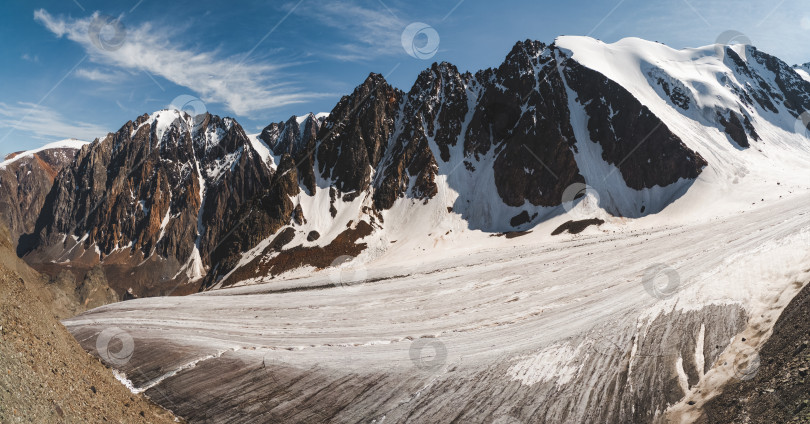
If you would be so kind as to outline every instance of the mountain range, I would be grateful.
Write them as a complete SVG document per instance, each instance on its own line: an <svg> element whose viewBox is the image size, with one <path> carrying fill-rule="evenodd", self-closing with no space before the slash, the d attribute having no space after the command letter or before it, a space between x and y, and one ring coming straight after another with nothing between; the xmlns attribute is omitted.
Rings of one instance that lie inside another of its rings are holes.
<svg viewBox="0 0 810 424"><path fill-rule="evenodd" d="M189 422L537 422L741 422L763 412L740 401L778 394L791 412L762 416L795 416L806 390L799 328L781 314L805 311L808 251L807 208L810 189L810 79L807 65L792 66L750 45L717 45L681 50L633 37L609 44L586 37L560 37L550 44L527 40L516 43L500 66L469 74L446 62L431 64L405 93L374 72L326 113L294 116L249 135L235 119L168 109L136 117L115 132L89 143L70 140L8 157L0 166L1 214L10 225L18 255L69 291L76 281L75 302L89 308L118 299L137 299L100 307L62 321L82 346L114 368L120 381ZM129 340L130 356L118 361L107 353L102 334ZM764 354L762 376L756 377L760 350Z"/></svg>
<svg viewBox="0 0 810 424"><path fill-rule="evenodd" d="M810 85L802 71L748 45L681 50L638 39L626 39L612 45L581 37L562 37L550 45L530 40L516 43L500 66L470 74L448 63L436 63L421 73L408 93L390 86L380 74L371 74L327 114L311 114L268 125L259 135L248 135L236 120L206 114L193 117L182 111L163 110L128 121L117 131L86 145L55 146L4 163L2 178L10 200L2 209L18 239L18 253L39 270L53 273L67 263L78 273L102 263L116 292L141 296L181 294L271 277L302 267L326 268L341 256L388 249L392 232L428 231L434 224L403 231L401 222L410 212L461 217L469 229L492 233L524 231L567 211L582 194L607 215L632 218L658 213L682 195L706 172L734 181L737 159L768 155L766 149L789 148L807 151L807 143L775 142L775 132L798 133L801 114L810 108Z"/></svg>

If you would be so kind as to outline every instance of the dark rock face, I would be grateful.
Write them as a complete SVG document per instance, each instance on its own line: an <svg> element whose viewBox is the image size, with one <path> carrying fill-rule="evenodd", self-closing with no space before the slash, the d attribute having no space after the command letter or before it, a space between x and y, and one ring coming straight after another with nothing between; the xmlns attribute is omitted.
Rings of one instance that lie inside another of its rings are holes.
<svg viewBox="0 0 810 424"><path fill-rule="evenodd" d="M515 46L504 62L493 74L495 84L487 89L482 96L482 102L476 112L480 116L488 116L490 121L485 120L469 127L479 129L478 141L472 144L483 147L487 127L493 129L489 135L495 143L497 157L494 164L495 180L499 195L508 206L522 206L526 201L536 206L559 206L564 189L573 183L584 182L574 158L573 151L576 140L570 122L567 93L558 69L560 65L552 52L556 50L541 43L528 40ZM506 87L505 91L500 91L499 86ZM468 131L469 137L476 133Z"/></svg>
<svg viewBox="0 0 810 424"><path fill-rule="evenodd" d="M210 263L214 264L213 268L209 274L205 276L201 288L210 287L236 266L243 253L257 245L262 241L274 235L284 226L290 224L296 209L289 197L299 194L298 178L293 162L289 155L284 155L279 166L262 192L252 197L245 203L239 206L233 217L228 234L221 238L216 246L212 250ZM293 230L288 227L284 231Z"/></svg>
<svg viewBox="0 0 810 424"><path fill-rule="evenodd" d="M521 225L531 221L532 217L530 217L528 211L523 210L520 214L519 214L511 218L510 223L513 227L517 227Z"/></svg>
<svg viewBox="0 0 810 424"><path fill-rule="evenodd" d="M264 128L259 137L268 145L276 156L289 155L296 160L300 185L312 195L316 190L314 168L312 160L318 135L325 120L310 113L299 122L299 117L291 117L287 122L271 124Z"/></svg>
<svg viewBox="0 0 810 424"><path fill-rule="evenodd" d="M795 118L810 109L810 82L806 81L791 67L780 59L758 50L752 46L747 46L746 51L749 61L745 61L732 49L726 47L726 64L730 66L741 83L745 84L745 90L737 90L742 102L747 105L753 106L755 104L767 111L779 113L777 105L784 106ZM759 72L758 67L764 68L767 72Z"/></svg>
<svg viewBox="0 0 810 424"><path fill-rule="evenodd" d="M583 105L588 115L588 130L592 141L602 145L602 157L605 161L618 167L628 187L638 190L655 186L667 186L682 178L695 179L708 163L698 154L691 150L656 116L625 89L602 75L575 62L569 60L563 72L569 85L578 94L577 102Z"/></svg>
<svg viewBox="0 0 810 424"><path fill-rule="evenodd" d="M762 65L772 73L776 87L778 91L773 90L773 86L766 83L764 86L760 85L761 91L766 93L776 102L781 103L793 113L797 117L807 110L810 110L810 82L803 79L788 65L784 62L777 58L760 51L753 47L748 47L748 53L758 64ZM771 87L769 90L765 87Z"/></svg>
<svg viewBox="0 0 810 424"><path fill-rule="evenodd" d="M321 123L313 114L309 114L300 125L296 117L291 117L286 123L271 124L262 131L261 137L272 149L275 154L280 155L287 153L295 157L305 150L317 136Z"/></svg>
<svg viewBox="0 0 810 424"><path fill-rule="evenodd" d="M332 180L336 189L342 192L361 191L367 189L371 181L371 169L376 167L385 152L388 140L394 130L395 116L403 93L391 87L380 74L372 74L349 96L344 96L332 111L325 121L318 137L319 143L316 153L319 169L316 170L325 178Z"/></svg>
<svg viewBox="0 0 810 424"><path fill-rule="evenodd" d="M33 231L37 219L55 179L61 170L72 163L78 153L78 149L68 148L58 148L45 150L19 158L6 166L0 167L0 217L9 229L13 246L16 250L21 236ZM11 155L6 159L12 159L15 155Z"/></svg>
<svg viewBox="0 0 810 424"><path fill-rule="evenodd" d="M553 236L561 234L566 231L572 234L579 234L590 226L598 226L604 223L605 221L597 218L588 219L575 221L571 220L566 222L562 224L554 230L551 234Z"/></svg>
<svg viewBox="0 0 810 424"><path fill-rule="evenodd" d="M393 142L390 153L384 160L375 182L376 188L374 202L377 209L389 209L396 199L408 195L416 199L425 200L433 197L437 192L435 177L438 172L438 165L428 140L433 138L441 160L445 161L449 160L449 148L455 144L460 133L461 123L467 111L467 99L464 87L470 75L461 75L454 66L446 63L435 64L420 74L414 86L406 96L399 122L402 130ZM407 191L412 182L411 193Z"/></svg>
<svg viewBox="0 0 810 424"><path fill-rule="evenodd" d="M727 119L718 112L718 121L724 128L729 137L741 147L746 148L750 146L745 130L742 123L738 117L734 112L731 112L728 119Z"/></svg>
<svg viewBox="0 0 810 424"><path fill-rule="evenodd" d="M647 71L648 77L660 87L666 97L676 106L684 110L689 110L692 99L689 93L689 89L685 87L683 83L677 80L670 78L662 69L655 67L653 67Z"/></svg>
<svg viewBox="0 0 810 424"><path fill-rule="evenodd" d="M199 247L202 258L214 252L241 219L233 215L233 211L238 210L249 202L263 194L271 184L271 174L258 155L253 152L241 127L235 121L222 120L218 117L207 115L202 124L202 128L213 128L217 131L228 128L218 144L204 146L205 153L198 163L209 164L203 167L203 178L207 183L200 219L200 238ZM290 195L297 194L297 183L294 188L287 188ZM204 265L211 266L217 262L203 260ZM231 168L222 171L223 161Z"/></svg>

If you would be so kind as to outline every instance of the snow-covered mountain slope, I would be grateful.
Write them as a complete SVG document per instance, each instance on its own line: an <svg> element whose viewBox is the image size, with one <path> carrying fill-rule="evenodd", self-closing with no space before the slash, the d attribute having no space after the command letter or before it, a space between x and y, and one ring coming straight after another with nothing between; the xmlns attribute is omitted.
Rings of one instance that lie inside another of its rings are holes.
<svg viewBox="0 0 810 424"><path fill-rule="evenodd" d="M793 66L795 67L794 68L799 75L804 79L808 81L810 81L810 63L805 63L807 64Z"/></svg>
<svg viewBox="0 0 810 424"><path fill-rule="evenodd" d="M782 308L808 281L810 241L810 139L803 111L810 109L810 84L785 63L750 46L717 46L680 50L633 38L608 45L585 37L561 37L552 45L531 41L517 43L500 67L469 74L443 62L423 71L408 93L390 86L379 74L372 74L323 119L311 116L271 125L253 139L232 132L250 161L222 167L222 155L198 160L198 187L208 187L198 198L230 212L195 220L196 240L217 241L206 234L225 235L213 249L198 241L203 286L211 291L187 297L146 299L105 307L67 321L68 329L93 353L101 331L111 327L125 331L134 340L134 355L118 367L137 389L184 417L199 421L375 422L650 422L667 417L684 423L700 415L700 406L740 372L737 358L763 344ZM211 196L212 181L246 169L262 178L262 191L230 201ZM209 126L196 123L189 138L201 141ZM188 212L198 217L199 203Z"/></svg>
<svg viewBox="0 0 810 424"><path fill-rule="evenodd" d="M810 107L810 86L784 63L749 46L715 46L677 51L661 44L630 38L610 45L586 37L562 37L550 46L530 41L518 43L500 68L462 75L451 64L436 64L421 74L408 94L390 88L380 76L372 75L351 95L343 99L323 124L320 135L294 158L302 190L295 200L306 219L291 226L287 246L299 246L308 255L329 256L330 244L350 225L364 219L378 229L363 241L367 247L358 261L372 261L390 251L431 250L439 233L446 241L471 230L487 233L532 229L545 222L562 223L569 219L601 218L611 223L630 218L659 219L652 216L666 209L685 221L709 214L732 215L771 194L777 183L781 194L805 185L810 143L801 113ZM270 280L291 267L258 266L262 263L294 261L305 273L322 262L267 249L271 238L245 255L237 270L224 279L224 285ZM281 144L276 137L267 137L268 145ZM309 237L313 231L321 235L316 241Z"/></svg>
<svg viewBox="0 0 810 424"><path fill-rule="evenodd" d="M18 161L35 156L39 153L51 151L67 150L80 150L85 145L89 143L87 142L72 138L50 143L35 149L9 154L3 162L0 162L0 168L6 168L10 165Z"/></svg>
<svg viewBox="0 0 810 424"><path fill-rule="evenodd" d="M633 38L610 44L583 37L561 37L552 45L531 41L517 43L500 67L469 74L443 62L422 72L408 93L390 86L380 75L372 74L325 117L293 117L249 138L234 121L210 116L194 119L167 111L142 118L83 152L57 184L58 194L39 233L48 236L33 256L71 248L59 235L78 237L86 250L95 242L102 257L110 259L108 238L145 240L118 258L155 251L151 261L174 261L172 271L200 277L207 292L181 298L150 298L100 308L64 322L86 349L99 355L99 334L107 330L131 336L133 352L125 361L106 361L125 374L132 387L191 421L376 422L689 422L701 416L701 407L732 378L744 378L750 370L737 367L766 341L780 311L810 279L810 139L803 111L810 109L810 85L790 66L750 46L717 46L680 50ZM110 198L99 214L88 212L89 196L72 194L78 186ZM152 221L172 224L172 250L159 227L120 224ZM154 202L156 189L187 200L171 207ZM102 177L109 168L125 190ZM138 180L120 177L137 169ZM75 232L73 222L90 223Z"/></svg>

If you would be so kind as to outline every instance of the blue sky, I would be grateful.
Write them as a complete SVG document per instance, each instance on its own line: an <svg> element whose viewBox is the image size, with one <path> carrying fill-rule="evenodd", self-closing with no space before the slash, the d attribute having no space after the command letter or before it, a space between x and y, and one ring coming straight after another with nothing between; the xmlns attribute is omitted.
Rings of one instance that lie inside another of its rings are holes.
<svg viewBox="0 0 810 424"><path fill-rule="evenodd" d="M0 155L37 147L69 136L89 140L115 130L138 115L167 107L181 95L181 104L195 97L189 107L237 118L248 133L257 132L270 122L282 121L294 114L328 111L371 72L381 73L395 86L408 91L419 73L434 61L449 61L465 71L497 66L517 40L532 39L549 42L559 35L588 35L609 42L632 36L658 41L677 48L710 45L726 30L740 31L756 46L793 64L810 61L810 10L802 0L749 1L697 0L512 1L507 3L477 0L419 1L370 0L320 2L304 0L270 2L248 1L219 2L199 1L187 3L150 0L108 1L75 0L5 1L0 23L2 42L0 76ZM403 45L402 34L415 34L414 42Z"/></svg>

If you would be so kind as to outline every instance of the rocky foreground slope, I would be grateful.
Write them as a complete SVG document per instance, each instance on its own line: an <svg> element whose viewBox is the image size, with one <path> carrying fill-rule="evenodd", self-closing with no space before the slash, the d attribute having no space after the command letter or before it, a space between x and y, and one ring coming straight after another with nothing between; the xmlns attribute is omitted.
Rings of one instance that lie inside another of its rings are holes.
<svg viewBox="0 0 810 424"><path fill-rule="evenodd" d="M751 357L752 366L745 365L743 369L750 368L750 378L734 381L724 388L723 392L704 406L706 423L738 423L742 422L762 424L779 423L803 423L810 422L810 351L810 286L806 286L790 303L785 309L774 326L773 333L761 349Z"/></svg>
<svg viewBox="0 0 810 424"><path fill-rule="evenodd" d="M7 231L0 224L0 423L50 423L69 422L98 423L107 422L152 423L175 422L173 415L151 403L142 396L133 394L116 380L110 370L85 352L59 322L52 312L53 297L38 274L29 268L13 254Z"/></svg>

